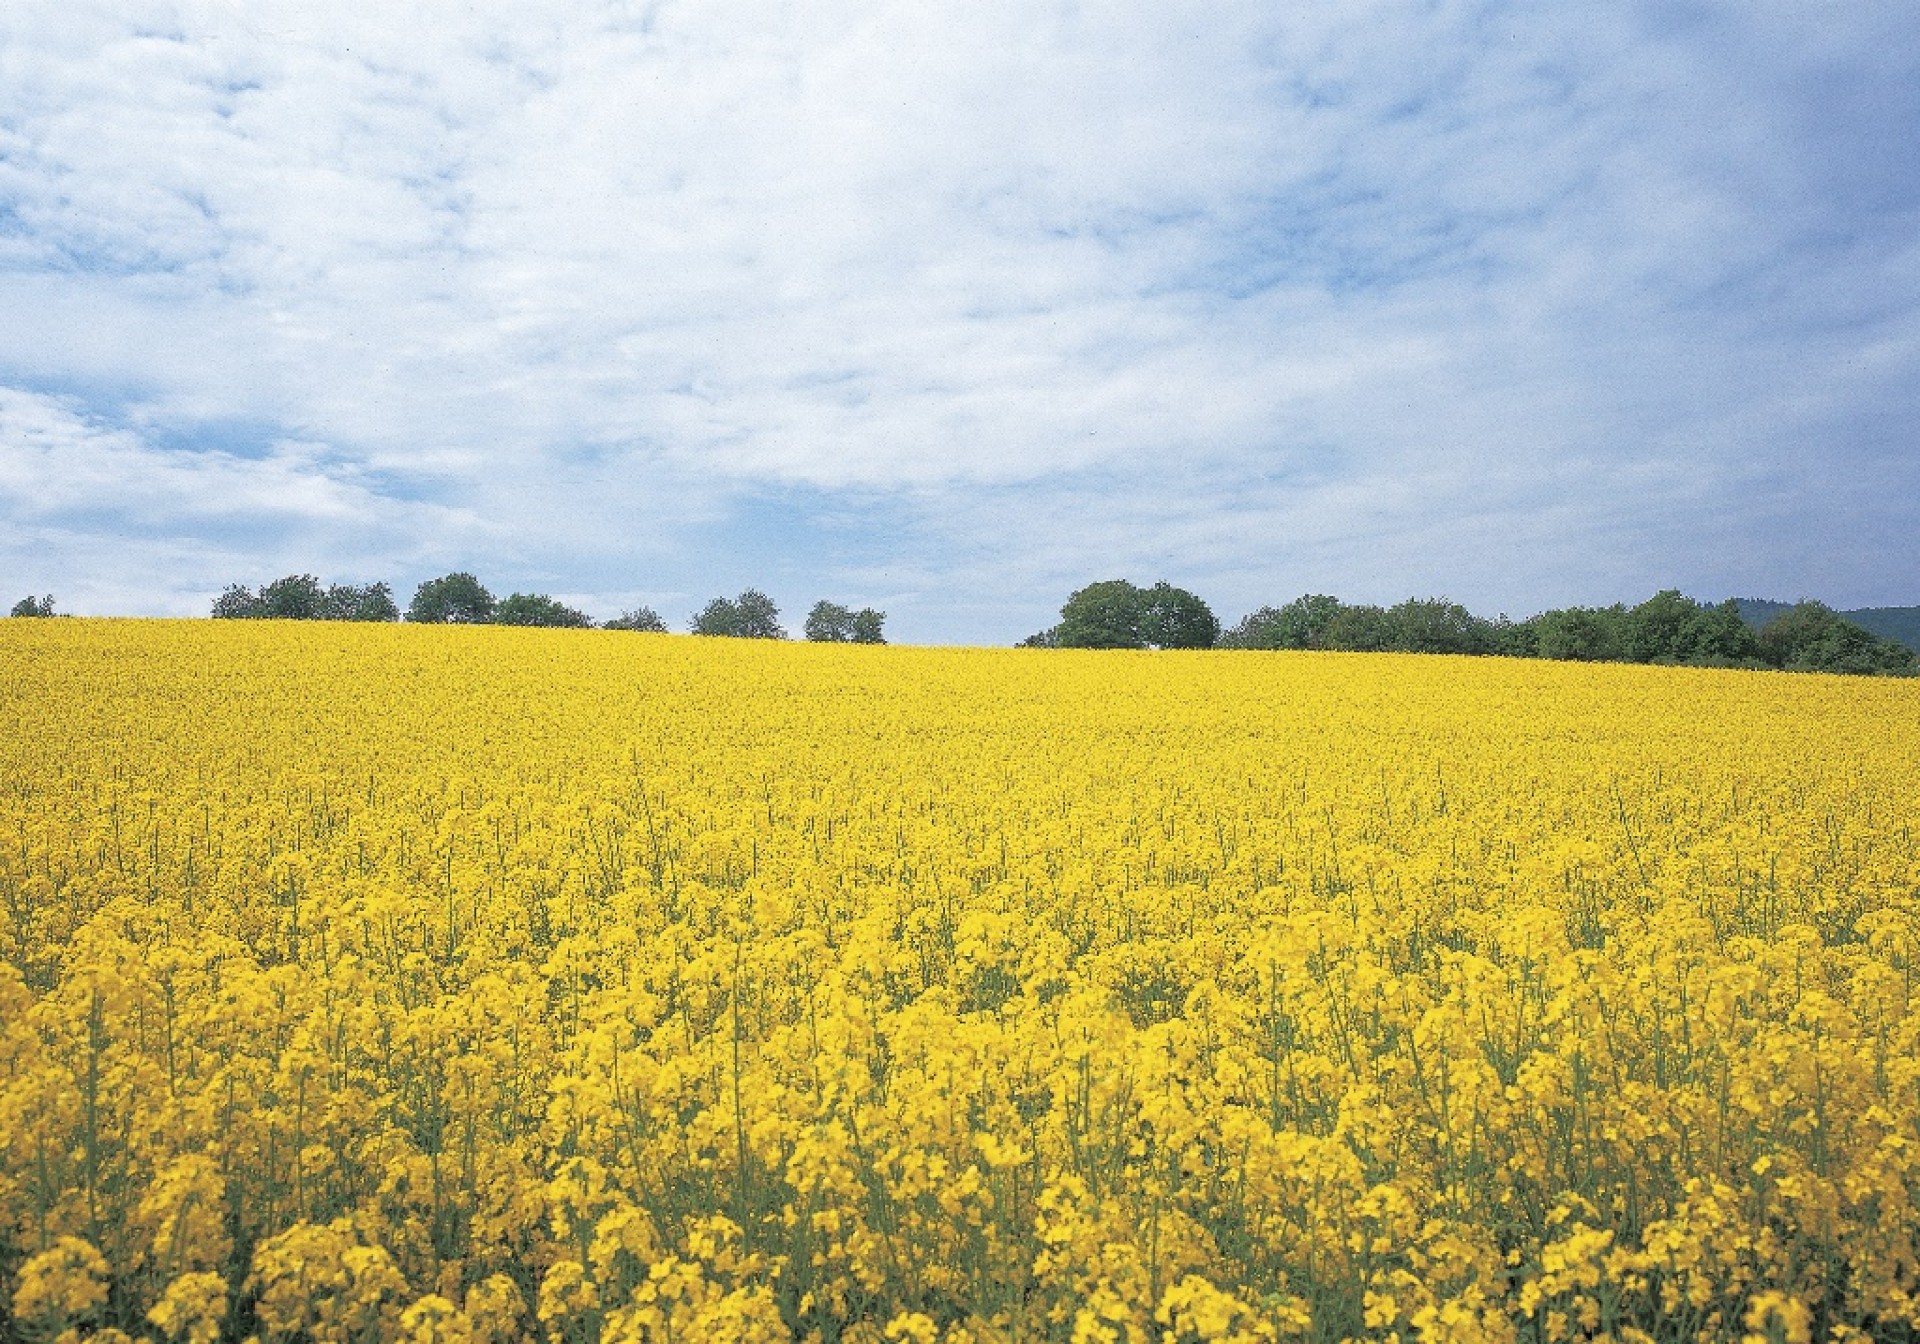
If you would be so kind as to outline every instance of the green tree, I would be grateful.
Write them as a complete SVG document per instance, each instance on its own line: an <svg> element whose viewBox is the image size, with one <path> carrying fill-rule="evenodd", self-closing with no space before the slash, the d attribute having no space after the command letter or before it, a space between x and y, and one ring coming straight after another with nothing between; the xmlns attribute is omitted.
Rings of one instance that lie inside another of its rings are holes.
<svg viewBox="0 0 1920 1344"><path fill-rule="evenodd" d="M1324 634L1325 649L1355 652L1387 652L1395 646L1396 632L1393 620L1386 610L1376 605L1362 604L1342 607L1329 623Z"/></svg>
<svg viewBox="0 0 1920 1344"><path fill-rule="evenodd" d="M1770 665L1788 670L1880 675L1914 675L1920 672L1920 657L1894 641L1882 639L1817 601L1802 601L1774 618L1759 631L1756 641L1759 656Z"/></svg>
<svg viewBox="0 0 1920 1344"><path fill-rule="evenodd" d="M592 626L591 617L544 594L522 594L517 592L496 604L492 617L492 623L505 625L565 628L587 628Z"/></svg>
<svg viewBox="0 0 1920 1344"><path fill-rule="evenodd" d="M49 594L37 599L30 595L15 603L10 612L11 617L38 618L48 618L54 615L54 596Z"/></svg>
<svg viewBox="0 0 1920 1344"><path fill-rule="evenodd" d="M325 615L326 595L317 577L311 574L289 575L268 584L260 592L260 615L269 619L292 619L299 620L320 619Z"/></svg>
<svg viewBox="0 0 1920 1344"><path fill-rule="evenodd" d="M1625 608L1617 606L1605 609L1577 607L1544 611L1528 622L1535 628L1535 655L1544 659L1582 661L1611 661L1622 657Z"/></svg>
<svg viewBox="0 0 1920 1344"><path fill-rule="evenodd" d="M1072 593L1061 609L1060 621L1054 628L1055 646L1063 648L1108 648L1141 649L1148 643L1141 629L1145 594L1128 580L1117 579L1096 582Z"/></svg>
<svg viewBox="0 0 1920 1344"><path fill-rule="evenodd" d="M668 627L662 618L650 607L642 606L631 610L622 612L619 616L603 623L603 629L648 633L668 633Z"/></svg>
<svg viewBox="0 0 1920 1344"><path fill-rule="evenodd" d="M383 581L365 585L333 584L328 587L321 610L325 619L340 621L389 622L400 620L400 613L389 585Z"/></svg>
<svg viewBox="0 0 1920 1344"><path fill-rule="evenodd" d="M212 604L211 616L216 619L258 619L265 614L259 595L245 585L230 584Z"/></svg>
<svg viewBox="0 0 1920 1344"><path fill-rule="evenodd" d="M693 634L726 637L782 639L787 635L778 620L778 608L766 594L750 587L734 599L714 597L693 619L689 628Z"/></svg>
<svg viewBox="0 0 1920 1344"><path fill-rule="evenodd" d="M1391 628L1390 647L1396 651L1443 654L1480 654L1486 651L1492 641L1487 623L1476 617L1463 606L1443 598L1407 599L1385 613Z"/></svg>
<svg viewBox="0 0 1920 1344"><path fill-rule="evenodd" d="M407 620L418 623L486 623L492 619L496 600L472 573L456 572L419 584L407 612Z"/></svg>
<svg viewBox="0 0 1920 1344"><path fill-rule="evenodd" d="M1245 616L1220 638L1220 645L1227 648L1272 650L1287 649L1316 649L1325 647L1327 630L1343 607L1337 598L1319 594L1305 594L1280 607L1263 606Z"/></svg>
<svg viewBox="0 0 1920 1344"><path fill-rule="evenodd" d="M832 601L820 600L810 611L803 625L804 636L808 641L880 644L885 642L882 631L885 614L872 608L864 608L856 612Z"/></svg>
<svg viewBox="0 0 1920 1344"><path fill-rule="evenodd" d="M1165 649L1211 649L1220 637L1220 623L1208 604L1194 594L1161 581L1141 594L1138 633L1148 646Z"/></svg>

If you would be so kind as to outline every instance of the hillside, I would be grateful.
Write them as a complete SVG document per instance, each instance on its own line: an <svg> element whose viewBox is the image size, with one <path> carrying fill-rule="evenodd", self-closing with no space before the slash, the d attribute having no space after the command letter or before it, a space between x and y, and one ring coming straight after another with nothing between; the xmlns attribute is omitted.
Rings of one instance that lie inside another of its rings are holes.
<svg viewBox="0 0 1920 1344"><path fill-rule="evenodd" d="M1920 653L1920 606L1899 607L1875 607L1837 611L1840 616L1882 637L1894 640ZM1737 598L1736 602L1742 619L1755 628L1763 626L1774 617L1790 608L1791 603L1767 599Z"/></svg>

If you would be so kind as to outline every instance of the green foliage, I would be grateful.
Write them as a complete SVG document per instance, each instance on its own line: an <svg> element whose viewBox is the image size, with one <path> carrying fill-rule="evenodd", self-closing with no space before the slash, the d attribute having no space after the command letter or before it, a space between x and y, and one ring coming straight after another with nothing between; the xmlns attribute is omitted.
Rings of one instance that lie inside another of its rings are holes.
<svg viewBox="0 0 1920 1344"><path fill-rule="evenodd" d="M1146 646L1140 630L1142 592L1127 580L1117 579L1093 583L1071 594L1061 610L1061 618L1053 632L1058 648L1115 648L1138 649Z"/></svg>
<svg viewBox="0 0 1920 1344"><path fill-rule="evenodd" d="M1267 650L1325 648L1328 627L1343 607L1337 598L1321 594L1306 594L1278 608L1265 605L1244 617L1220 638L1219 645L1225 648Z"/></svg>
<svg viewBox="0 0 1920 1344"><path fill-rule="evenodd" d="M212 604L211 616L216 619L255 619L262 615L259 596L251 589L241 584L230 584Z"/></svg>
<svg viewBox="0 0 1920 1344"><path fill-rule="evenodd" d="M547 595L514 593L496 605L492 617L492 623L505 625L565 628L590 628L593 621L585 613L566 605Z"/></svg>
<svg viewBox="0 0 1920 1344"><path fill-rule="evenodd" d="M647 633L668 633L668 627L662 618L650 607L642 606L625 612L603 624L603 629Z"/></svg>
<svg viewBox="0 0 1920 1344"><path fill-rule="evenodd" d="M231 585L214 601L211 614L215 619L275 619L373 621L394 621L400 617L389 586L384 581L361 586L338 583L323 589L318 579L310 574L291 575L268 583L257 592L242 585Z"/></svg>
<svg viewBox="0 0 1920 1344"><path fill-rule="evenodd" d="M364 585L333 584L328 588L325 604L325 618L331 620L381 622L399 621L401 615L388 583L382 581Z"/></svg>
<svg viewBox="0 0 1920 1344"><path fill-rule="evenodd" d="M805 620L803 630L806 639L811 641L880 644L885 642L882 631L886 613L865 607L857 612L839 604L823 600L816 603Z"/></svg>
<svg viewBox="0 0 1920 1344"><path fill-rule="evenodd" d="M322 619L325 613L326 595L318 579L309 573L284 577L267 584L260 593L261 615L269 619Z"/></svg>
<svg viewBox="0 0 1920 1344"><path fill-rule="evenodd" d="M1206 649L1214 647L1220 635L1220 623L1208 605L1196 595L1162 581L1142 593L1138 627L1141 638L1150 647L1166 649Z"/></svg>
<svg viewBox="0 0 1920 1344"><path fill-rule="evenodd" d="M1491 644L1489 623L1475 616L1462 606L1444 598L1410 599L1390 609L1387 614L1392 650L1404 652L1447 654L1481 654L1487 652Z"/></svg>
<svg viewBox="0 0 1920 1344"><path fill-rule="evenodd" d="M1528 621L1535 634L1535 655L1545 659L1579 661L1615 661L1624 658L1625 640L1624 631L1625 607L1617 605L1603 609L1575 607L1544 612Z"/></svg>
<svg viewBox="0 0 1920 1344"><path fill-rule="evenodd" d="M1753 633L1741 619L1737 603L1729 602L1713 606L1695 602L1672 588L1660 592L1624 613L1619 622L1621 653L1628 661L1694 664L1737 664L1753 660L1756 651Z"/></svg>
<svg viewBox="0 0 1920 1344"><path fill-rule="evenodd" d="M1788 670L1875 675L1920 675L1920 656L1895 641L1881 638L1816 601L1802 601L1771 620L1756 636L1758 655L1770 665Z"/></svg>
<svg viewBox="0 0 1920 1344"><path fill-rule="evenodd" d="M1342 607L1329 622L1326 630L1324 647L1333 650L1356 652L1382 652L1392 650L1395 642L1395 632L1392 619L1387 610L1375 605L1361 604Z"/></svg>
<svg viewBox="0 0 1920 1344"><path fill-rule="evenodd" d="M1219 640L1220 647L1246 649L1323 649L1499 655L1582 661L1623 661L1697 666L1778 668L1884 675L1920 675L1920 656L1895 641L1881 638L1819 603L1804 602L1792 608L1744 599L1706 605L1669 588L1630 608L1620 604L1604 608L1573 607L1546 611L1521 622L1482 619L1447 599L1411 599L1389 608L1363 604L1349 606L1325 595L1306 595L1280 608L1261 607L1243 618ZM1751 624L1756 610L1775 613L1757 636Z"/></svg>
<svg viewBox="0 0 1920 1344"><path fill-rule="evenodd" d="M418 586L407 613L407 620L418 623L486 623L492 619L496 600L472 573L456 572L423 583Z"/></svg>
<svg viewBox="0 0 1920 1344"><path fill-rule="evenodd" d="M1219 637L1220 624L1208 605L1194 594L1161 581L1144 590L1123 579L1096 582L1071 594L1061 611L1060 623L1022 643L1029 647L1090 648L1212 648Z"/></svg>
<svg viewBox="0 0 1920 1344"><path fill-rule="evenodd" d="M1842 617L1881 637L1901 644L1910 650L1920 653L1920 607L1887 607L1883 608L1862 608L1839 612Z"/></svg>
<svg viewBox="0 0 1920 1344"><path fill-rule="evenodd" d="M778 608L764 592L749 588L734 599L715 597L693 619L689 627L693 634L724 637L784 639L787 634L778 621Z"/></svg>
<svg viewBox="0 0 1920 1344"><path fill-rule="evenodd" d="M1920 607L1903 607L1871 607L1836 611L1836 615L1885 639L1892 640L1920 653ZM1743 620L1756 631L1790 609L1792 604L1762 599L1743 598L1735 600Z"/></svg>
<svg viewBox="0 0 1920 1344"><path fill-rule="evenodd" d="M10 617L35 618L48 618L54 615L54 599L52 594L39 598L30 595L15 603L10 612Z"/></svg>

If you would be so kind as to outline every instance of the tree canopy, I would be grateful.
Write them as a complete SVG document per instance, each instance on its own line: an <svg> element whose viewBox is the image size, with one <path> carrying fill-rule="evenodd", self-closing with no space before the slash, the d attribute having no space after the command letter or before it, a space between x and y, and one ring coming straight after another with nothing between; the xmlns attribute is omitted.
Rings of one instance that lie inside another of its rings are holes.
<svg viewBox="0 0 1920 1344"><path fill-rule="evenodd" d="M492 617L493 624L540 627L573 628L590 628L594 622L587 614L544 594L522 594L517 592L496 604Z"/></svg>
<svg viewBox="0 0 1920 1344"><path fill-rule="evenodd" d="M418 623L484 623L491 621L496 603L492 593L470 572L456 572L419 584L408 609L407 620Z"/></svg>
<svg viewBox="0 0 1920 1344"><path fill-rule="evenodd" d="M313 574L296 574L269 582L256 591L240 584L230 585L213 603L211 616L221 619L266 619L376 621L397 621L400 614L389 586L384 581L363 585L339 584L324 586Z"/></svg>
<svg viewBox="0 0 1920 1344"><path fill-rule="evenodd" d="M650 607L643 606L625 611L603 623L603 629L647 633L668 633L668 627L659 614Z"/></svg>
<svg viewBox="0 0 1920 1344"><path fill-rule="evenodd" d="M717 597L709 601L690 623L690 632L697 635L744 638L784 639L787 633L779 623L779 610L770 597L757 589L749 588L733 599Z"/></svg>
<svg viewBox="0 0 1920 1344"><path fill-rule="evenodd" d="M1122 578L1092 583L1070 595L1055 626L1025 641L1036 647L1145 649L1150 648L1212 648L1219 635L1219 622L1205 602L1192 593L1161 581L1145 590Z"/></svg>
<svg viewBox="0 0 1920 1344"><path fill-rule="evenodd" d="M804 636L808 641L877 644L884 644L883 627L886 614L870 607L855 611L834 602L821 599L810 611L803 625Z"/></svg>

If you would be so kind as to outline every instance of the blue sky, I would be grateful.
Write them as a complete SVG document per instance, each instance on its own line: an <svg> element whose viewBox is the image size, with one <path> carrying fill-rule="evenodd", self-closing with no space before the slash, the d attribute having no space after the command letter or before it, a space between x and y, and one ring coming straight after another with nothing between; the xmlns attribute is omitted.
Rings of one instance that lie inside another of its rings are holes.
<svg viewBox="0 0 1920 1344"><path fill-rule="evenodd" d="M1049 622L1068 591L1095 578L1166 579L1201 592L1225 619L1314 590L1371 602L1444 594L1487 614L1639 598L1673 585L1701 597L1817 595L1839 606L1920 603L1920 45L1909 0L1513 6L1494 3L807 3L545 0L540 3L15 0L0 24L0 596L52 592L65 612L201 615L222 586L298 572L395 586L470 568L497 591L549 591L602 617L647 602L678 626L709 597L761 586L798 622L817 597L884 608L897 641L1008 643Z"/></svg>

